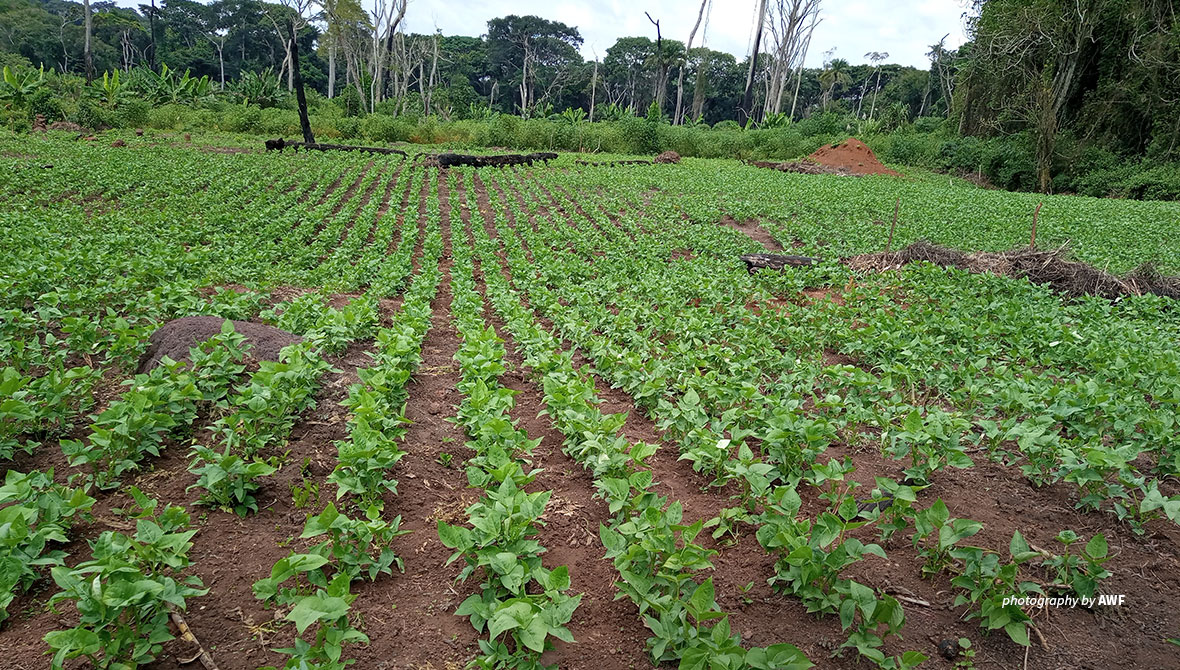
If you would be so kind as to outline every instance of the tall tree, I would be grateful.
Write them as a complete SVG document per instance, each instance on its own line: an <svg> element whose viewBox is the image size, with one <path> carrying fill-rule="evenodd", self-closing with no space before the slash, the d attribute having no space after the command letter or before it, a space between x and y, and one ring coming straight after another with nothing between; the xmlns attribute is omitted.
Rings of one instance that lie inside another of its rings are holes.
<svg viewBox="0 0 1180 670"><path fill-rule="evenodd" d="M88 84L93 81L94 71L92 48L91 44L93 31L92 26L92 14L90 0L83 0L84 12L84 47L83 51L85 74L86 80Z"/></svg>
<svg viewBox="0 0 1180 670"><path fill-rule="evenodd" d="M746 81L745 89L743 94L741 106L738 110L738 121L744 125L751 115L753 99L753 88L755 77L755 73L767 10L767 0L760 0L755 25L755 33Z"/></svg>
<svg viewBox="0 0 1180 670"><path fill-rule="evenodd" d="M582 61L577 49L582 43L582 38L576 27L530 15L526 16L510 15L489 20L487 33L489 64L498 74L501 82L514 84L519 97L519 108L522 114L530 114L536 105L543 103L554 93L554 89L569 77L571 66Z"/></svg>
<svg viewBox="0 0 1180 670"><path fill-rule="evenodd" d="M679 68L677 84L677 93L675 111L673 119L673 124L680 124L682 121L682 111L683 89L685 69L688 63L689 55L692 48L692 44L706 11L706 7L710 4L710 0L702 0L698 15L685 46L684 55Z"/></svg>
<svg viewBox="0 0 1180 670"><path fill-rule="evenodd" d="M1086 65L1097 51L1097 28L1114 20L1125 9L1119 0L994 0L980 4L981 13L970 25L977 52L966 74L967 88L961 128L968 129L996 118L990 104L979 104L985 99L999 104L1010 113L1022 118L1034 134L1038 189L1046 193L1052 189L1051 171L1057 136L1066 112L1066 105L1078 87ZM979 101L972 104L973 95Z"/></svg>
<svg viewBox="0 0 1180 670"><path fill-rule="evenodd" d="M771 70L766 79L766 97L764 103L764 114L781 112L783 98L792 70L801 66L809 46L810 36L819 22L820 0L771 0L768 6L767 19L771 42L768 52L772 55Z"/></svg>
<svg viewBox="0 0 1180 670"><path fill-rule="evenodd" d="M823 106L826 111L832 100L836 88L846 86L853 81L849 71L850 67L849 62L843 59L837 58L826 63L824 69L819 76L820 81L823 91Z"/></svg>

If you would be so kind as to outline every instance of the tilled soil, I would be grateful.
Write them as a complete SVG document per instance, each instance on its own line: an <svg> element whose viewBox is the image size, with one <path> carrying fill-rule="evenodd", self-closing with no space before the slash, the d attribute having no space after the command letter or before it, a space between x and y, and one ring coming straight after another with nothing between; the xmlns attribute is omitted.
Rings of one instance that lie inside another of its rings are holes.
<svg viewBox="0 0 1180 670"><path fill-rule="evenodd" d="M1063 528L1106 535L1113 554L1103 592L1127 595L1125 607L1040 610L1033 615L1040 634L1027 652L1000 632L987 635L952 602L956 591L945 574L921 579L917 551L901 536L885 546L889 560L867 557L844 575L905 598L905 640L888 640L890 654L913 648L931 656L923 668L954 668L954 662L938 657L937 643L969 636L979 655L978 668L1180 668L1168 642L1180 626L1173 602L1180 591L1180 530L1157 524L1140 537L1109 516L1075 511L1076 491L1064 483L1035 489L1013 470L973 453L975 468L939 470L934 485L920 494L920 507L942 498L954 514L983 522L986 528L970 542L1002 552L1017 529L1035 545L1059 552L1053 538ZM463 187L451 193L443 176L439 182L441 219L447 223L451 206L459 206L462 226L444 235L443 274L422 352L422 364L409 385L407 454L394 470L399 492L385 495L385 516L401 515L403 529L412 531L394 542L406 570L354 583L356 620L372 642L347 648L358 669L461 668L478 651L476 630L453 611L476 587L475 580L455 583L462 561L443 566L450 552L438 539L436 522L464 523L464 509L480 495L468 487L462 464L470 455L462 429L450 421L460 400L455 355L461 342L450 311L453 243L471 243L471 226L482 225L494 239L488 188L507 200L524 203L512 179L475 180L477 211L469 211ZM246 518L196 507L184 444L170 444L150 468L125 480L162 501L188 505L196 525L191 569L212 592L191 600L184 617L223 670L249 670L284 660L271 650L291 644L294 630L274 623L283 613L263 608L250 591L253 582L267 575L275 561L311 543L298 538L308 514L318 512L335 494L326 479L335 462L334 441L347 438L347 412L340 404L360 369L371 365L372 342L359 342L331 361L337 371L326 374L314 409L300 418L283 450L283 467L263 487L259 513ZM524 363L501 319L485 304L485 320L506 341L508 371L501 382L518 392L513 418L539 445L533 454L533 466L544 469L529 490L553 490L540 535L545 566L569 565L574 591L585 594L570 626L577 644L559 643L544 659L563 668L606 670L650 667L645 642L650 635L629 598L616 599L614 567L603 556L597 528L608 516L589 475L560 450L564 438L540 412L545 407L538 380ZM832 654L847 637L836 618L809 615L799 601L776 593L767 584L776 560L759 546L751 527L742 526L733 542L701 540L717 552L710 575L734 629L749 644L795 643L821 668L869 667ZM659 493L684 503L686 520L708 519L735 503L733 488L711 488L624 391L613 388L571 342L562 342L581 371L594 377L603 412L628 414L623 433L630 440L660 444L651 461ZM0 667L22 670L47 667L43 634L77 624L69 606L55 613L44 605L56 588L47 579L9 606L12 616L0 630ZM830 447L823 457L852 459L855 479L870 489L875 475L900 479L901 463L883 457L870 436L852 436ZM98 494L94 523L76 526L66 547L72 565L90 555L86 542L105 530L131 530L112 510L129 503L123 490ZM576 204L567 212L549 188L541 188L542 206L522 220L507 218L512 229L595 223L572 193L559 192ZM399 184L378 194L375 185L363 197L382 197L380 215L400 201L399 223L417 211L418 238L412 267L420 269L428 189L411 194ZM176 356L201 338L195 324L153 342L153 354ZM59 450L47 444L33 456L18 456L12 467L69 471ZM792 304L840 299L839 290L809 289L800 295L753 309L790 311ZM173 641L151 669L192 669L180 660L193 655L187 643ZM782 248L760 224L722 220L772 251ZM255 358L268 359L285 338L262 332L251 337ZM476 267L477 286L483 291L483 272L499 272L512 279L501 247L498 267ZM305 508L295 507L293 491L319 488L318 500ZM802 487L805 513L814 516L824 505L809 487ZM825 364L858 365L852 355L825 350ZM399 300L381 301L383 324L395 318ZM199 327L219 333L222 320L209 317ZM234 324L245 333L259 323ZM195 437L210 443L205 427ZM871 542L871 532L854 535Z"/></svg>

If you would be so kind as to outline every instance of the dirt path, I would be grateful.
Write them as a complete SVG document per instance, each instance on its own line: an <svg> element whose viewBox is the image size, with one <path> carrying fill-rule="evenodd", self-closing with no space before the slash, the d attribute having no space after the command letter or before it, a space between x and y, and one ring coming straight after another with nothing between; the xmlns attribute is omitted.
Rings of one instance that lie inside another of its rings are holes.
<svg viewBox="0 0 1180 670"><path fill-rule="evenodd" d="M558 642L554 650L545 655L544 663L557 663L560 668L583 667L588 653L598 654L595 665L604 669L643 667L649 663L645 647L648 632L639 617L637 608L628 600L615 600L617 574L611 562L602 558L603 550L598 537L599 525L609 521L609 513L603 501L594 497L593 477L562 451L565 436L555 429L548 418L539 416L546 406L537 381L526 366L513 338L486 298L483 267L478 257L474 259L477 289L483 298L485 322L491 325L505 342L507 371L501 378L501 384L518 392L511 417L533 439L541 438L541 443L533 452L534 466L544 469L529 489L553 491L538 539L547 550L542 562L548 568L564 565L569 568L573 591L584 595L569 627L576 641L573 645ZM477 177L476 187L485 229L494 237L495 231L491 210L487 207L487 192ZM475 246L470 211L465 206L461 214L470 245ZM502 262L498 269L508 276L507 268Z"/></svg>
<svg viewBox="0 0 1180 670"><path fill-rule="evenodd" d="M729 215L725 214L720 221L721 225L728 227L744 234L753 240L759 243L768 251L779 251L784 248L773 236L754 219L749 219L740 222Z"/></svg>
<svg viewBox="0 0 1180 670"><path fill-rule="evenodd" d="M402 528L412 532L397 539L394 546L405 565L405 572L353 587L359 595L353 607L364 619L371 645L350 647L359 668L460 666L477 651L475 630L465 619L454 614L459 604L472 592L474 584L453 585L463 561L442 567L451 553L438 539L437 522L459 523L465 520L464 508L478 499L475 491L469 489L461 465L471 455L460 427L448 421L460 399L456 386L459 380L459 369L454 357L460 342L451 314L451 237L447 227L448 215L445 203L442 210L444 248L440 264L442 276L432 307L431 325L422 344L422 362L407 388L409 399L405 416L412 422L403 441L407 454L395 470L399 493L386 496L385 516L402 515ZM450 467L440 463L443 452L452 455ZM388 666L390 659L397 659L396 666Z"/></svg>

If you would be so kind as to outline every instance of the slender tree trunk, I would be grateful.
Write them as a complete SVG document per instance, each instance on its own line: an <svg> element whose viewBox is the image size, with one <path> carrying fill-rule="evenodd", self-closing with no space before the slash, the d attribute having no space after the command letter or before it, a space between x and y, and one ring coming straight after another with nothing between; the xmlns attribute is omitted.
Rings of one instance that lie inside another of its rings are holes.
<svg viewBox="0 0 1180 670"><path fill-rule="evenodd" d="M741 106L738 111L739 123L743 125L749 120L753 101L753 86L760 45L765 19L767 4L767 0L760 0L754 42Z"/></svg>
<svg viewBox="0 0 1180 670"><path fill-rule="evenodd" d="M92 83L94 76L94 71L91 42L92 38L92 14L90 0L83 0L84 10L84 61L85 75L87 84Z"/></svg>
<svg viewBox="0 0 1180 670"><path fill-rule="evenodd" d="M871 105L870 112L869 120L871 121L874 117L875 105L880 87L880 66L878 66L874 93Z"/></svg>
<svg viewBox="0 0 1180 670"><path fill-rule="evenodd" d="M589 117L590 122L594 121L595 104L598 62L595 58L592 79L592 91L590 104Z"/></svg>
<svg viewBox="0 0 1180 670"><path fill-rule="evenodd" d="M310 124L304 87L298 61L298 49L294 21L290 21L289 25L290 39L289 55L297 99L301 128L305 143L316 144Z"/></svg>
<svg viewBox="0 0 1180 670"><path fill-rule="evenodd" d="M336 73L336 46L334 38L332 43L329 47L329 62L328 85L328 98L330 99L334 98Z"/></svg>
<svg viewBox="0 0 1180 670"><path fill-rule="evenodd" d="M684 72L687 65L693 41L701 23L709 0L702 0L697 19L686 44L684 61L681 65L679 69L677 85L677 94L675 112L673 120L673 125L679 125L682 121L682 106L683 94Z"/></svg>
<svg viewBox="0 0 1180 670"><path fill-rule="evenodd" d="M149 66L154 72L156 65L156 32L155 27L156 9L155 0L151 0L151 12L149 16L150 40L150 49Z"/></svg>

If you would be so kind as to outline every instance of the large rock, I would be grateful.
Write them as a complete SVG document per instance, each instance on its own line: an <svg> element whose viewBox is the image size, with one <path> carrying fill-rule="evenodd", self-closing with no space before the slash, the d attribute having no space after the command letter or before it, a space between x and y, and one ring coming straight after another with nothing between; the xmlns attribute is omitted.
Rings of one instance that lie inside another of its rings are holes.
<svg viewBox="0 0 1180 670"><path fill-rule="evenodd" d="M138 372L145 373L156 367L164 356L177 361L189 359L189 348L220 334L225 318L210 316L194 316L177 319L163 324L149 337L149 346L139 363ZM232 321L236 332L244 336L249 348L248 355L257 360L278 361L281 348L301 342L302 338L289 332L268 325L239 321Z"/></svg>

